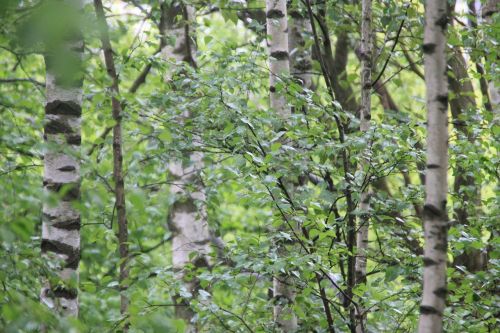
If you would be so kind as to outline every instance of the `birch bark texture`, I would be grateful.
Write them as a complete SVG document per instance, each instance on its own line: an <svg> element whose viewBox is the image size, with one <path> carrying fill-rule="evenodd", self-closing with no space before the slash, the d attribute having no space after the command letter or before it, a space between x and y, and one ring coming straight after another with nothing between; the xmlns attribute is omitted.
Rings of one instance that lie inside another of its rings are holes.
<svg viewBox="0 0 500 333"><path fill-rule="evenodd" d="M272 109L278 113L283 119L287 119L291 115L291 111L287 104L286 95L283 91L277 91L276 86L281 81L281 77L289 75L290 71L289 57L287 11L286 0L266 0L266 21L268 40L270 80L270 104Z"/></svg>
<svg viewBox="0 0 500 333"><path fill-rule="evenodd" d="M172 160L169 164L169 177L172 183L170 190L173 200L169 214L168 225L172 235L172 252L173 268L177 277L182 283L182 288L194 297L198 294L199 285L196 279L187 280L186 276L191 263L196 268L211 267L211 236L207 220L206 196L201 172L204 166L202 153L198 151L184 152L181 160ZM170 38L166 43L162 51L162 55L165 60L177 64L185 62L196 68L195 55L196 44L192 32L192 23L195 18L195 8L177 1L170 4L162 3L162 21L160 25L162 38ZM175 309L177 318L184 320L187 326L185 332L197 332L198 328L193 321L195 314L189 305L190 299L184 299ZM182 126L193 116L187 111L180 114L178 118L178 126ZM193 135L192 144L195 148L199 144L200 140L199 136ZM166 80L171 80L172 71L167 74Z"/></svg>
<svg viewBox="0 0 500 333"><path fill-rule="evenodd" d="M370 129L371 113L371 96L372 80L371 76L372 68L372 34L371 30L372 12L372 0L362 0L361 44L360 50L361 68L361 93L360 116L360 130L366 136ZM361 212L356 238L356 249L357 253L355 265L356 284L361 284L366 283L367 253L368 247L370 196L370 190L368 185L360 194L360 208ZM361 306L356 309L356 332L363 333L365 325L363 324L366 319L366 315ZM360 168L366 172L369 168L370 150L368 140L360 163Z"/></svg>
<svg viewBox="0 0 500 333"><path fill-rule="evenodd" d="M289 28L288 35L288 43L290 59L289 65L291 70L291 74L294 78L298 79L303 87L307 89L312 89L312 60L311 47L306 47L306 41L307 35L312 35L312 28L309 19L299 9L291 7L289 8L288 23Z"/></svg>
<svg viewBox="0 0 500 333"><path fill-rule="evenodd" d="M427 119L427 161L425 190L426 194L424 209L424 225L423 294L420 309L419 333L437 333L443 331L443 314L447 290L446 270L447 252L448 219L446 207L448 184L447 180L448 158L448 94L446 48L446 34L448 19L447 0L442 0L426 1L425 14L424 45L423 45L426 93Z"/></svg>
<svg viewBox="0 0 500 333"><path fill-rule="evenodd" d="M489 95L492 108L497 121L500 121L500 83L494 78L488 82ZM493 24L493 15L500 10L500 0L487 0L481 9L481 15L483 20L488 24ZM496 72L495 71L497 64L492 64L492 72Z"/></svg>
<svg viewBox="0 0 500 333"><path fill-rule="evenodd" d="M120 262L119 272L120 294L120 313L125 319L128 314L129 299L126 293L128 289L128 285L126 281L129 275L128 263L129 259L128 236L128 229L126 213L125 188L123 170L123 161L122 116L122 108L121 103L118 97L120 95L119 86L119 80L114 61L114 55L109 36L108 27L103 7L101 0L94 0L95 9L99 26L101 41L107 72L112 81L110 88L112 95L111 99L112 105L112 116L115 123L113 130L113 178L115 187L114 192L118 226L118 235ZM129 321L125 320L123 326L124 332L128 331L129 325Z"/></svg>
<svg viewBox="0 0 500 333"><path fill-rule="evenodd" d="M272 110L275 111L285 122L291 115L291 110L287 103L285 90L278 91L276 87L284 76L288 76L290 72L288 36L287 7L286 0L266 0L266 23L267 29L269 57L269 66L270 74L269 79L270 105ZM276 323L281 330L285 332L292 332L298 329L297 319L291 307L295 300L295 291L292 285L290 278L285 275L281 275L273 278L273 298L274 303L273 316ZM278 248L277 250L279 255L283 255L287 252L283 244L277 244Z"/></svg>
<svg viewBox="0 0 500 333"><path fill-rule="evenodd" d="M52 285L45 280L41 290L40 301L51 309L64 316L78 316L79 309L78 296L78 269L80 257L80 213L73 203L80 201L80 154L83 74L82 67L82 56L85 44L79 31L72 31L71 36L61 45L47 50L44 57L46 66L46 95L44 129L44 140L47 145L44 155L44 164L43 183L44 191L56 195L58 199L56 205L43 204L41 249L43 257L48 261L61 260L63 265L57 273L62 284ZM73 1L71 4L77 11L81 9L81 1ZM70 66L59 67L59 62L61 55Z"/></svg>

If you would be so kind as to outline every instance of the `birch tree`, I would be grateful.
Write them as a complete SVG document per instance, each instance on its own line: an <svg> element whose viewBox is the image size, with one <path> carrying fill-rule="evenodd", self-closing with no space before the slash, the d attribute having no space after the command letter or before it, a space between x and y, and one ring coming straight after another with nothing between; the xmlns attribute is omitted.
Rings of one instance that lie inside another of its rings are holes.
<svg viewBox="0 0 500 333"><path fill-rule="evenodd" d="M44 138L47 147L44 154L43 188L48 193L53 194L58 198L55 205L44 203L43 208L41 249L44 257L48 259L59 259L64 262L58 273L61 282L55 283L46 281L42 288L40 297L42 302L55 311L67 316L78 316L79 309L78 294L78 269L80 258L80 213L74 203L80 199L80 155L83 74L82 69L82 56L84 44L81 34L74 25L68 29L69 33L62 38L52 48L48 48L45 53L46 77L46 92ZM80 1L72 1L70 10L78 11L81 7Z"/></svg>
<svg viewBox="0 0 500 333"><path fill-rule="evenodd" d="M432 333L443 332L443 314L447 292L446 273L448 221L446 206L448 185L447 180L448 156L448 95L446 49L446 30L448 21L447 0L427 1L425 9L425 28L423 45L426 91L427 119L427 166L425 190L426 196L424 208L424 245L423 294L420 309L419 333Z"/></svg>
<svg viewBox="0 0 500 333"><path fill-rule="evenodd" d="M173 202L170 208L168 225L172 235L172 257L175 274L182 283L182 288L194 297L198 294L199 286L196 279L187 280L186 276L189 272L189 264L193 264L195 268L209 267L211 263L210 256L210 244L211 238L207 220L206 197L202 179L203 153L198 151L184 152L181 160L172 160L169 164L169 177L171 181L171 186L170 190ZM195 53L196 43L191 30L195 11L193 6L186 5L179 1L175 1L171 4L163 3L161 30L162 38L172 38L166 44L162 51L163 58L174 65L180 65L184 62L195 67ZM198 330L193 320L195 314L189 305L190 300L186 297L175 309L177 317L184 320L187 325L186 332L194 332ZM188 110L179 115L177 119L178 125L181 126L187 122L192 115ZM195 148L199 144L199 136L194 135L191 142ZM166 76L167 80L171 79L171 73Z"/></svg>
<svg viewBox="0 0 500 333"><path fill-rule="evenodd" d="M115 123L113 127L113 172L115 203L117 213L118 231L118 237L120 261L119 274L120 300L120 313L125 320L123 324L123 331L128 331L129 326L128 315L129 299L127 295L129 271L128 265L129 257L128 230L126 211L125 190L123 167L122 126L122 107L118 96L120 95L118 74L115 66L113 50L111 44L105 14L101 0L94 0L94 3L100 30L102 47L104 55L106 69L108 74L112 81L110 88L112 95L111 99L112 105L112 116Z"/></svg>
<svg viewBox="0 0 500 333"><path fill-rule="evenodd" d="M266 22L268 39L270 80L270 107L277 112L283 119L287 119L290 115L291 111L287 104L285 93L276 91L276 85L279 84L281 77L290 73L289 57L288 50L288 33L287 14L286 1L280 0L266 0Z"/></svg>
<svg viewBox="0 0 500 333"><path fill-rule="evenodd" d="M372 7L371 0L362 0L361 35L361 48L360 52L361 64L361 89L360 130L366 137L370 129L371 109L371 95L372 81L371 77L372 65L372 38L371 25ZM357 252L355 269L356 273L356 284L366 284L366 273L368 244L370 199L369 187L367 186L362 192L360 198L360 209L362 213L359 220L359 225L357 230L356 247ZM366 147L361 158L360 167L364 172L368 172L369 166L369 157L370 151ZM366 314L358 312L364 309L357 309L357 318L356 331L360 333L363 332L363 323L366 319Z"/></svg>
<svg viewBox="0 0 500 333"><path fill-rule="evenodd" d="M304 88L311 89L312 87L312 62L311 47L306 47L307 39L306 41L307 35L312 35L312 28L309 20L306 15L296 8L289 8L288 23L289 27L288 36L288 43L290 58L290 67L292 76L300 80L301 84Z"/></svg>
<svg viewBox="0 0 500 333"><path fill-rule="evenodd" d="M500 89L498 81L494 78L488 82L488 86L490 101L494 113L498 120L500 112ZM488 24L493 24L493 15L500 10L500 0L487 0L484 4L481 9L481 15L483 20ZM496 64L492 64L492 71L494 72L496 68Z"/></svg>
<svg viewBox="0 0 500 333"><path fill-rule="evenodd" d="M268 39L269 65L270 76L269 81L270 107L285 121L291 116L291 111L287 103L285 94L283 90L278 91L276 87L282 78L290 73L288 37L287 8L285 0L266 0L266 22ZM285 276L281 275L273 279L273 295L275 304L273 313L274 319L281 329L286 332L291 332L297 329L297 319L291 308L295 298L295 292L290 279ZM278 253L284 254L286 251L284 244L278 244Z"/></svg>
<svg viewBox="0 0 500 333"><path fill-rule="evenodd" d="M443 42L445 19L428 18L429 26L441 34L423 44L416 36L423 31L423 2L287 1L286 15L283 3L270 1L266 12L263 1L154 2L97 0L98 21L90 8L69 13L76 0L0 1L0 10L0 208L0 332L127 331L160 332L408 332L417 330L422 301L422 332L494 332L498 325L496 269L498 204L497 195L499 132L487 86L496 79L495 10L479 8L495 1L476 1L478 24L465 12L465 1L459 1ZM228 245L218 247L207 223L218 227ZM428 77L429 113L428 122L421 102ZM371 37L363 38L363 50L356 41L367 33L370 2L372 7ZM268 18L272 53L263 43ZM421 271L425 270L425 296L413 292L422 285ZM450 131L449 166L445 159L447 127ZM83 58L80 30L89 36ZM450 283L449 304L444 300L447 272ZM443 17L444 3L433 1L427 9L439 8ZM78 229L80 224L82 249L78 267ZM424 203L426 167L428 171L428 200ZM41 296L40 274L48 279ZM427 245L423 265L415 264ZM83 90L81 83L82 62L86 70ZM445 231L449 225L449 248L447 252ZM366 240L366 221L369 217L369 244ZM446 1L448 15L454 1ZM377 121L369 120L367 106ZM422 72L425 49L426 75ZM430 138L425 142L427 122Z"/></svg>

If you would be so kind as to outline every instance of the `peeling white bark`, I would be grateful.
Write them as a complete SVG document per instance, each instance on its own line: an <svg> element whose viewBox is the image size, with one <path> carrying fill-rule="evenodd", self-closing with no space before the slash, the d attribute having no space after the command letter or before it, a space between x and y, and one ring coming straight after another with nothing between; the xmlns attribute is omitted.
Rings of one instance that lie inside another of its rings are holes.
<svg viewBox="0 0 500 333"><path fill-rule="evenodd" d="M46 102L48 103L59 100L66 101L81 101L82 99L83 90L78 87L64 87L57 84L55 76L50 72L46 72ZM73 43L70 45L79 46L83 49L83 42L78 42L77 44Z"/></svg>
<svg viewBox="0 0 500 333"><path fill-rule="evenodd" d="M80 179L80 168L79 163L74 156L70 156L65 154L57 154L46 153L44 157L44 161L46 168L44 169L45 173L44 178L45 176L46 181L63 183L67 183L78 182ZM72 128L80 128L78 121ZM46 117L47 120L50 117Z"/></svg>
<svg viewBox="0 0 500 333"><path fill-rule="evenodd" d="M301 13L295 10L290 10L288 22L289 22L288 43L290 59L291 76L300 80L303 87L308 89L312 89L312 60L311 47L306 47L306 35L312 35L312 28L309 19Z"/></svg>
<svg viewBox="0 0 500 333"><path fill-rule="evenodd" d="M288 31L286 0L266 0L266 14L269 55L270 85L270 104L272 109L285 119L289 117L291 112L286 100L286 95L284 89L278 92L276 89L277 84L281 81L281 77L289 75L290 71L289 65L288 42Z"/></svg>
<svg viewBox="0 0 500 333"><path fill-rule="evenodd" d="M426 20L423 46L427 104L427 149L426 196L424 211L424 234L425 244L424 248L423 295L420 310L419 333L435 333L442 332L442 320L447 290L446 277L447 245L448 220L446 206L448 185L447 180L448 156L448 92L446 51L446 28L448 21L447 0L436 0L426 2L425 15Z"/></svg>
<svg viewBox="0 0 500 333"><path fill-rule="evenodd" d="M270 93L270 103L271 109L277 113L285 121L291 116L291 110L287 103L285 88L278 91L277 86L282 79L290 74L288 35L287 8L286 0L266 0L266 21L268 40L269 57L270 83L269 87ZM297 318L291 307L295 300L295 291L292 285L292 279L284 275L273 278L273 288L274 306L273 313L274 319L279 327L285 332L293 332L298 329ZM283 245L278 244L278 254L284 255L287 251Z"/></svg>
<svg viewBox="0 0 500 333"><path fill-rule="evenodd" d="M79 200L80 194L80 169L79 160L81 136L80 131L83 75L78 68L72 68L73 73L56 73L56 69L52 68L50 59L52 50L48 49L46 53L46 93L44 138L48 145L44 154L44 172L43 176L44 190L59 195L59 200L54 207L44 202L43 207L42 232L42 251L44 259L50 263L54 260L59 260L64 264L58 274L62 284L50 285L48 281L44 281L40 296L41 302L62 315L73 316L78 316L78 292L74 279L78 280L78 267L80 255L80 214L73 206L73 202ZM83 40L69 41L62 49L53 52L65 52L67 57L74 57L76 63L81 61L83 46ZM81 78L70 82L60 79L65 76L73 78ZM80 1L74 1L78 9L81 5Z"/></svg>
<svg viewBox="0 0 500 333"><path fill-rule="evenodd" d="M189 63L191 57L194 57L194 52L188 52L188 46L195 46L195 41L192 36L186 33L186 27L184 23L190 24L195 17L195 7L188 5L182 5L177 1L173 1L173 4L169 6L165 5L163 12L164 25L163 29L168 31L169 35L163 35L166 39L166 43L161 52L164 59L167 60L172 60L176 62L180 62L184 61Z"/></svg>
<svg viewBox="0 0 500 333"><path fill-rule="evenodd" d="M372 0L362 0L361 48L360 52L361 64L361 92L360 129L362 133L366 133L370 130L371 108L371 96L372 80L371 76L372 68L372 33L371 29L372 13ZM370 204L370 190L368 186L361 194L360 199L360 209L362 213L360 216L356 242L357 255L355 264L356 284L366 283L367 255L368 246L369 224L370 220L369 216ZM361 303L356 309L356 332L363 333L366 319L367 318ZM368 172L369 165L368 156L370 153L368 148L366 148L360 163L360 167L364 172Z"/></svg>
<svg viewBox="0 0 500 333"><path fill-rule="evenodd" d="M210 241L211 237L207 221L206 202L205 192L201 177L201 171L204 165L203 160L203 154L199 152L184 153L184 160L175 160L168 164L169 176L172 183L170 190L173 200L169 216L169 227L172 234L172 256L173 266L177 279L183 281L183 287L195 297L198 291L198 286L195 280L187 281L185 277L187 264L192 263L197 267L208 266L212 264L210 255L211 251ZM175 1L169 5L164 4L162 8L162 36L167 39L166 44L162 51L163 58L168 61L183 62L193 65L195 64L195 51L196 43L190 32L194 18L195 10L193 6L185 5ZM197 332L199 327L193 322L194 313L189 306L189 300L185 299L181 305L176 307L176 316L184 320L187 326L185 332ZM188 111L180 116L180 125L191 116ZM192 142L200 142L199 138L195 136ZM166 79L170 80L171 72L168 72Z"/></svg>
<svg viewBox="0 0 500 333"><path fill-rule="evenodd" d="M197 254L195 260L202 260L206 264L210 264L210 235L207 220L207 216L205 204L205 195L203 186L200 180L200 171L203 165L201 161L194 163L191 159L191 165L183 169L181 162L174 162L169 165L170 177L175 185L171 185L171 194L176 198L170 213L170 227L173 234L172 242L173 256L173 265L174 269L181 270L190 262L189 255L193 252ZM196 189L190 192L187 190L188 186ZM178 174L180 170L185 172Z"/></svg>
<svg viewBox="0 0 500 333"><path fill-rule="evenodd" d="M72 203L68 201L59 201L56 206L44 205L43 210L44 217L48 217L51 223L62 223L66 221L69 221L77 219L80 217L80 213L74 208Z"/></svg>
<svg viewBox="0 0 500 333"><path fill-rule="evenodd" d="M50 223L43 223L42 228L42 233L45 238L62 243L75 248L80 248L80 234L79 230L65 230L61 228L57 227Z"/></svg>

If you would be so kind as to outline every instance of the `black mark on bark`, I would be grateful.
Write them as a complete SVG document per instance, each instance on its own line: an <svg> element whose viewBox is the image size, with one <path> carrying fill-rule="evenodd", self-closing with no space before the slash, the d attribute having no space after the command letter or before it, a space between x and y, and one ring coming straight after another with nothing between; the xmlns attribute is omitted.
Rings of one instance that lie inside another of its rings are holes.
<svg viewBox="0 0 500 333"><path fill-rule="evenodd" d="M420 313L426 315L437 315L441 316L441 313L435 308L431 306L422 306L424 305L420 306Z"/></svg>
<svg viewBox="0 0 500 333"><path fill-rule="evenodd" d="M441 288L439 288L434 291L434 293L437 297L442 298L446 298L447 292L447 288L443 287Z"/></svg>
<svg viewBox="0 0 500 333"><path fill-rule="evenodd" d="M80 252L78 248L74 248L71 246L61 242L54 240L42 239L41 245L41 249L43 253L52 252L65 255L67 256L66 263L67 268L77 269L79 264L80 256Z"/></svg>
<svg viewBox="0 0 500 333"><path fill-rule="evenodd" d="M437 265L439 264L438 262L433 260L433 259L426 257L425 258L424 256L423 261L425 267Z"/></svg>
<svg viewBox="0 0 500 333"><path fill-rule="evenodd" d="M442 217L443 213L441 210L433 205L429 204L425 204L424 207L424 216L426 216L430 218L438 217Z"/></svg>
<svg viewBox="0 0 500 333"><path fill-rule="evenodd" d="M76 167L71 165L66 165L68 166L64 166L57 169L60 171L65 172L75 171L76 169Z"/></svg>
<svg viewBox="0 0 500 333"><path fill-rule="evenodd" d="M66 101L56 100L46 104L45 109L46 114L63 115L68 115L81 116L82 110L81 105L72 101Z"/></svg>
<svg viewBox="0 0 500 333"><path fill-rule="evenodd" d="M284 60L288 59L289 55L287 51L273 51L275 52L271 52L270 56L278 60Z"/></svg>
<svg viewBox="0 0 500 333"><path fill-rule="evenodd" d="M276 9L272 9L267 12L266 17L272 19L277 19L285 17L283 11Z"/></svg>
<svg viewBox="0 0 500 333"><path fill-rule="evenodd" d="M448 95L438 95L436 98L436 100L444 106L446 106L446 110L447 109L448 101Z"/></svg>
<svg viewBox="0 0 500 333"><path fill-rule="evenodd" d="M435 21L435 25L441 27L442 30L445 30L448 22L448 16L447 14L443 14L439 19Z"/></svg>
<svg viewBox="0 0 500 333"><path fill-rule="evenodd" d="M423 44L423 52L426 54L430 54L434 53L436 46L436 44L432 43L426 43L428 44Z"/></svg>

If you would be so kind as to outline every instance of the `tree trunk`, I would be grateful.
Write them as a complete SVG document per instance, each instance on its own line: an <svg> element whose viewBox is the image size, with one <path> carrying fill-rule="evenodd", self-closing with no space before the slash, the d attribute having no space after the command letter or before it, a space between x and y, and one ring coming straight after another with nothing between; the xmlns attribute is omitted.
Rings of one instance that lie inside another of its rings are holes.
<svg viewBox="0 0 500 333"><path fill-rule="evenodd" d="M288 41L288 33L287 16L286 1L282 0L266 0L267 34L271 38L267 41L270 54L269 60L270 80L270 100L271 108L279 114L285 121L290 115L291 111L287 104L285 93L276 91L276 86L280 81L280 77L289 75L290 71L289 66Z"/></svg>
<svg viewBox="0 0 500 333"><path fill-rule="evenodd" d="M78 269L80 257L80 211L72 204L80 199L80 161L82 97L83 76L82 65L82 55L84 48L84 43L80 33L75 31L59 47L48 49L45 54L46 72L46 96L44 128L44 140L48 146L44 155L44 164L43 185L45 191L59 196L55 206L47 203L43 203L42 234L41 249L44 257L48 260L58 259L64 262L58 274L62 284L52 286L48 281L43 284L40 297L41 302L60 314L67 316L78 316L79 309L78 296ZM62 56L73 66L59 68L59 60ZM80 6L79 2L75 0L76 6Z"/></svg>
<svg viewBox="0 0 500 333"><path fill-rule="evenodd" d="M115 122L113 129L113 177L115 185L115 203L117 214L119 251L120 259L119 277L120 291L120 313L125 319L128 314L128 310L129 300L126 294L128 287L126 281L129 275L128 260L129 256L128 243L128 229L126 215L126 208L124 178L123 173L122 136L122 129L121 125L122 115L122 108L119 98L119 80L114 61L113 52L109 37L108 28L101 0L94 0L94 3L100 30L101 40L107 72L112 80L112 84L110 88L112 95L111 99L112 103L112 115ZM123 330L128 332L129 324L128 318L123 323Z"/></svg>
<svg viewBox="0 0 500 333"><path fill-rule="evenodd" d="M448 222L446 207L447 194L448 142L448 95L446 49L446 29L448 21L447 0L436 0L426 2L425 15L425 27L423 47L426 89L427 121L427 168L425 189L426 195L424 210L424 241L423 296L420 309L419 333L435 333L442 332L444 308L447 291L446 274Z"/></svg>
<svg viewBox="0 0 500 333"><path fill-rule="evenodd" d="M276 86L280 81L282 76L288 76L290 72L289 58L287 12L286 0L266 0L266 21L268 40L270 78L269 76L270 105L272 110L276 112L285 121L291 116L291 110L287 104L285 91L277 91ZM278 326L285 332L292 332L296 330L298 326L296 317L291 307L295 300L295 291L292 285L292 280L284 274L273 278L273 295L275 304L273 313L274 319ZM277 244L278 250L278 254L285 255L286 251L284 244Z"/></svg>
<svg viewBox="0 0 500 333"><path fill-rule="evenodd" d="M492 112L492 108L490 100L488 82L486 81L484 69L481 59L479 56L475 63L476 70L478 74L480 74L479 82L480 84L480 88L482 95L482 102L484 106L487 111ZM470 33L473 33L474 38L478 39L477 28L478 27L477 20L479 19L476 8L476 2L479 2L479 6L481 2L477 0L473 0L468 2L469 13L475 18L468 20L468 25L472 28Z"/></svg>
<svg viewBox="0 0 500 333"><path fill-rule="evenodd" d="M365 136L370 129L371 109L371 95L372 81L371 77L372 65L372 38L371 25L372 7L371 0L362 0L362 7L361 40L361 49L360 53L361 63L361 97L360 120L360 130ZM368 184L361 194L360 199L360 209L362 213L360 216L356 242L357 252L355 267L356 275L356 284L366 284L366 273L368 244L370 199L370 192ZM366 316L363 312L364 309L360 306L357 310L357 317L356 332L362 333ZM366 172L369 168L369 149L366 148L361 159L360 168Z"/></svg>
<svg viewBox="0 0 500 333"><path fill-rule="evenodd" d="M288 38L288 43L290 58L290 63L291 73L294 78L298 79L303 87L308 89L312 89L312 61L311 48L306 46L306 36L312 34L312 28L309 19L298 10L296 9L290 8L288 18L289 29Z"/></svg>
<svg viewBox="0 0 500 333"><path fill-rule="evenodd" d="M488 87L491 106L496 117L500 117L500 88L497 83L495 79L488 82ZM500 0L487 0L485 4L481 7L481 15L484 21L489 24L493 24L492 19L493 15L500 9ZM495 68L497 64L492 64L491 72L495 73Z"/></svg>
<svg viewBox="0 0 500 333"><path fill-rule="evenodd" d="M202 152L189 152L184 154L182 160L173 160L169 165L170 180L173 184L170 189L173 199L173 203L170 209L168 225L172 235L173 268L179 280L183 282L183 286L194 298L198 293L199 285L196 279L186 279L188 263L193 264L195 268L210 267L210 246L211 236L208 228L205 192L201 176L201 171L204 165ZM163 56L166 60L189 63L192 67L196 67L194 54L196 43L190 32L191 28L190 22L194 19L194 7L175 2L170 5L163 3L162 8L162 18L161 31L162 37L172 36L176 39L173 44L166 43L162 51ZM195 332L199 330L193 321L195 313L189 305L190 299L184 299L176 308L176 316L185 321L187 326L185 332ZM181 115L178 121L180 126L192 115L187 112ZM198 137L193 136L193 145L200 141ZM191 252L196 255L190 257Z"/></svg>
<svg viewBox="0 0 500 333"><path fill-rule="evenodd" d="M327 23L327 4L320 2L317 5L319 14L314 17L318 24L321 32L321 36L323 43L323 55L321 55L325 64L328 73L323 73L327 76L335 95L336 100L338 100L346 112L356 115L360 108L357 102L351 85L347 83L347 70L349 50L349 38L348 33L344 30L339 31L335 45L335 53L332 52L332 46L329 29Z"/></svg>
<svg viewBox="0 0 500 333"><path fill-rule="evenodd" d="M467 72L466 62L459 50L455 49L451 51L453 54L449 61L449 66L454 74L449 76L449 85L455 96L450 102L451 112L454 126L459 133L466 139L472 148L476 140L472 130L472 125L467 120L472 118L466 116L468 111L477 109L473 87ZM476 211L480 209L481 202L480 197L480 191L472 174L473 170L469 169L461 158L456 158L456 165L454 185L454 192L460 202L454 205L454 217L458 224L465 226L471 225L477 215ZM470 272L474 272L486 269L486 254L480 250L476 249L465 249L465 252L455 258L453 265L464 265Z"/></svg>
<svg viewBox="0 0 500 333"><path fill-rule="evenodd" d="M312 27L309 18L297 8L293 6L289 2L288 14L288 23L289 27L288 42L290 61L290 66L292 70L292 77L300 83L304 89L314 90L312 79L312 48L308 46L306 38L312 34ZM326 318L328 325L328 332L334 333L335 331L333 318L325 289L321 284L322 279L320 275L316 273L316 279L320 293ZM297 191L301 191L301 187L305 185L307 179L311 179L307 173L299 176L298 182L293 184L293 192ZM300 112L307 113L307 107L303 105L302 110L294 110L294 112ZM297 147L299 153L301 148Z"/></svg>

